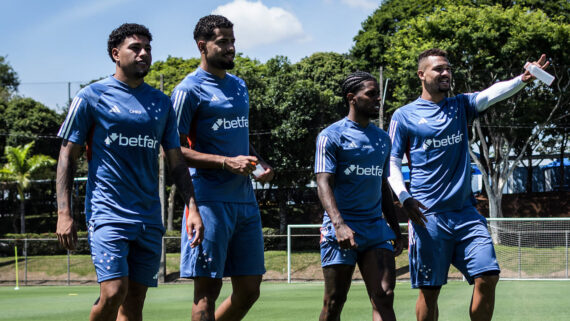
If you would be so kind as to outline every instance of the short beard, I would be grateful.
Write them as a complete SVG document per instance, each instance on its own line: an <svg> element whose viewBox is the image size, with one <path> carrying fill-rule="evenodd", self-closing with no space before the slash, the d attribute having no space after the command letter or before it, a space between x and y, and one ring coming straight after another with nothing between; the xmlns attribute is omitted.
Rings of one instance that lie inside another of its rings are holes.
<svg viewBox="0 0 570 321"><path fill-rule="evenodd" d="M232 60L228 62L221 60L223 59L217 60L216 58L212 58L208 59L208 52L209 51L205 50L206 60L208 64L209 65L217 69L228 70L232 70L235 66L235 62Z"/></svg>
<svg viewBox="0 0 570 321"><path fill-rule="evenodd" d="M141 71L135 71L134 76L137 78L143 78L148 74L149 70L148 68L147 70Z"/></svg>
<svg viewBox="0 0 570 321"><path fill-rule="evenodd" d="M220 64L222 68L226 70L230 70L234 68L235 67L235 63L233 60L229 62L221 62Z"/></svg>
<svg viewBox="0 0 570 321"><path fill-rule="evenodd" d="M226 62L224 61L220 61L212 60L208 62L210 65L218 69L229 70L233 69L235 66L235 62L233 61Z"/></svg>

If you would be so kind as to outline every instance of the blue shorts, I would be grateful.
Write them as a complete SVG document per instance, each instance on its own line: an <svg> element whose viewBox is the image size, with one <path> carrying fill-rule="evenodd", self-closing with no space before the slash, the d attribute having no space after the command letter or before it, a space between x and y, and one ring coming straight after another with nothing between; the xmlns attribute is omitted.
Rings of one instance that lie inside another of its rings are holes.
<svg viewBox="0 0 570 321"><path fill-rule="evenodd" d="M88 224L89 233L88 237L91 250L92 260L96 270L98 283L108 280L126 276L131 280L149 287L156 287L162 249L162 237L164 233L164 227L139 223L99 223L91 220Z"/></svg>
<svg viewBox="0 0 570 321"><path fill-rule="evenodd" d="M204 226L204 241L198 246L191 248L186 227L186 208L183 218L181 244L180 276L189 278L198 277L220 278L228 276L261 275L265 273L264 258L264 246L259 208L256 203L197 202Z"/></svg>
<svg viewBox="0 0 570 321"><path fill-rule="evenodd" d="M469 284L473 284L474 277L487 272L500 272L492 240L487 227L487 220L473 207L467 207L461 210L425 215L428 221L425 228L418 226L410 221L409 236L409 255L411 283L413 288L425 286L440 286L447 283L447 276L451 263L464 275Z"/></svg>
<svg viewBox="0 0 570 321"><path fill-rule="evenodd" d="M371 249L384 248L393 251L393 246L391 240L395 239L394 233L383 218L378 218L373 220L357 221L344 221L355 233L355 241L358 246L356 249L341 249L336 237L336 233L333 225L328 216L325 216L322 223L320 244L321 256L321 263L322 267L339 264L350 265L354 266L356 263L360 254Z"/></svg>

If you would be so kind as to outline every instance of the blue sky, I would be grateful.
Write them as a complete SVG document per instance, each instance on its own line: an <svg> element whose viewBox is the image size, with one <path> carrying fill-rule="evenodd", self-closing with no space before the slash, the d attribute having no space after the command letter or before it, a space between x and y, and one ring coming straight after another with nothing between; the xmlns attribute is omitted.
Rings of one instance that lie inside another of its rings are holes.
<svg viewBox="0 0 570 321"><path fill-rule="evenodd" d="M283 55L295 62L316 52L327 51L347 53L353 44L353 38L361 28L361 24L380 5L380 1L366 0L260 0L212 0L160 1L138 0L101 0L93 1L49 0L3 0L0 16L0 56L7 56L7 60L18 74L21 82L18 94L33 98L57 110L64 106L68 98L68 82L71 82L71 96L75 95L80 84L114 73L114 66L106 52L107 35L123 22L134 22L146 25L153 35L153 61L164 60L170 55L184 58L199 57L192 35L195 24L200 17L213 13L225 15L234 22L237 51L263 62L277 55Z"/></svg>

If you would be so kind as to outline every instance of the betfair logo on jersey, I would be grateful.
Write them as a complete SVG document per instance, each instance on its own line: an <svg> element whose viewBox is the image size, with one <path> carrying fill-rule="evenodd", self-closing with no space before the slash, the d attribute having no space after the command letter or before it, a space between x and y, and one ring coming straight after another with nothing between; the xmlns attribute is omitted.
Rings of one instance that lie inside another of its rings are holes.
<svg viewBox="0 0 570 321"><path fill-rule="evenodd" d="M115 133L111 133L105 140L106 145L109 145L116 141L117 141L119 146L141 147L155 149L159 141L146 135L143 138L143 136L139 134L138 137L133 137L123 136L120 132L119 134Z"/></svg>
<svg viewBox="0 0 570 321"><path fill-rule="evenodd" d="M358 165L351 164L348 168L346 168L344 172L346 176L347 175L354 174L358 176L382 176L383 172L383 168L380 166L361 167Z"/></svg>
<svg viewBox="0 0 570 321"><path fill-rule="evenodd" d="M439 139L434 138L432 139L426 139L423 144L423 149L426 150L430 148L437 148L449 146L456 144L457 144L463 141L463 136L464 134L458 131L457 134L447 135L449 136Z"/></svg>
<svg viewBox="0 0 570 321"><path fill-rule="evenodd" d="M214 122L214 125L213 123L212 128L215 132L216 131L220 129L225 129L248 128L249 124L248 119L244 116L240 116L242 117L238 117L235 119L230 119L230 120L223 118L224 119L221 118Z"/></svg>

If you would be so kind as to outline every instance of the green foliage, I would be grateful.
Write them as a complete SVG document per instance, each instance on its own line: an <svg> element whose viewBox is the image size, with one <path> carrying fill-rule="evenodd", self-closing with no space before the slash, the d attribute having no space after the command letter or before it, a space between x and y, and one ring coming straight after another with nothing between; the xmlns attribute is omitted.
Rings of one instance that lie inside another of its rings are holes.
<svg viewBox="0 0 570 321"><path fill-rule="evenodd" d="M265 107L269 112L267 122L270 130L269 141L262 147L266 150L263 154L275 168L277 173L274 183L280 187L303 186L313 178L312 171L316 136L324 127L341 118L346 114L346 109L343 105L340 89L340 85L348 73L355 70L353 62L346 56L334 53L316 53L293 65L284 57L275 57L266 63L266 76L267 90L265 94Z"/></svg>
<svg viewBox="0 0 570 321"><path fill-rule="evenodd" d="M369 72L377 70L379 66L386 66L395 63L391 57L386 55L386 51L390 48L391 38L399 31L409 18L418 17L422 17L437 11L441 7L450 2L449 0L419 0L415 1L401 0L385 0L377 10L362 23L362 28L354 38L355 44L350 52L358 61L360 68ZM451 2L459 4L470 4L475 1L464 0Z"/></svg>
<svg viewBox="0 0 570 321"><path fill-rule="evenodd" d="M34 145L34 141L22 146L13 147L11 146L5 146L5 155L7 162L1 170L0 168L0 178L5 181L12 181L16 182L22 191L28 188L31 180L36 174L44 169L44 168L55 165L56 161L51 157L44 155L33 155L32 157L30 151Z"/></svg>
<svg viewBox="0 0 570 321"><path fill-rule="evenodd" d="M185 59L176 57L169 56L165 61L157 61L153 63L149 72L145 79L147 83L155 88L160 89L160 78L163 74L163 78L164 94L170 95L177 84L184 79L185 76L195 70L201 62L198 58Z"/></svg>
<svg viewBox="0 0 570 321"><path fill-rule="evenodd" d="M14 146L25 144L38 139L38 136L52 136L56 134L64 118L64 115L58 115L55 111L36 101L30 98L15 97L6 104L2 117L5 122L5 132L10 134L4 144ZM59 151L59 140L53 139L44 143L36 145L34 148L35 153L48 155L56 159ZM3 144L0 148L4 148Z"/></svg>
<svg viewBox="0 0 570 321"><path fill-rule="evenodd" d="M24 207L26 198L24 192L29 187L31 178L40 176L37 174L46 174L45 168L55 165L56 161L50 157L45 155L36 155L32 156L30 151L34 145L34 141L22 146L15 147L9 146L5 146L5 155L7 162L0 170L0 181L15 182L20 200L21 233L25 233L25 211Z"/></svg>
<svg viewBox="0 0 570 321"><path fill-rule="evenodd" d="M488 194L499 195L495 198L499 203L503 185L514 164L508 162L507 156L518 155L528 148L534 149L540 142L534 135L538 133L538 126L557 119L562 120L567 116L570 97L568 90L570 74L570 56L567 50L570 46L570 26L568 22L569 2L555 1L544 7L547 13L537 9L540 5L535 1L480 1L458 5L443 1L425 1L426 6L392 8L398 1L387 1L368 21L367 30L360 32L362 37L379 28L373 24L389 18L390 12L382 9L391 8L396 12L417 12L384 29L390 35L378 57L366 51L357 51L367 43L356 43L353 53L366 61L386 62L386 76L391 79L391 95L385 106L391 111L413 100L419 95L421 86L416 73L418 54L425 49L437 47L447 50L453 69L453 94L478 91L486 88L498 81L512 78L522 73L524 62L538 59L542 52L551 60L550 72L556 75L556 80L551 88L537 83L529 84L519 94L490 108L477 123L477 135L474 141L479 147L481 153L495 158L492 163L486 158L483 162L491 181L484 186L491 189ZM490 7L488 2L499 3ZM556 112L549 118L552 110Z"/></svg>
<svg viewBox="0 0 570 321"><path fill-rule="evenodd" d="M248 87L250 99L250 123L251 141L258 153L274 166L278 174L273 183L279 186L303 186L310 181L313 163L315 138L322 128L345 115L346 111L341 98L340 85L347 74L356 69L355 65L347 56L334 53L316 53L294 65L285 57L277 56L262 64L257 60L237 55L235 61L235 68L229 71L244 80ZM188 74L194 71L199 65L200 61L196 58L187 59L168 57L166 61L156 61L145 80L158 89L160 85L160 75L163 74L164 92L170 95L176 85Z"/></svg>
<svg viewBox="0 0 570 321"><path fill-rule="evenodd" d="M385 54L391 46L391 38L408 24L408 20L416 18L424 18L447 8L461 6L476 8L480 8L490 5L498 5L505 9L515 6L525 7L532 11L540 10L545 13L551 18L566 23L570 23L570 2L566 0L545 1L541 0L426 0L410 1L406 0L385 0L377 10L362 23L362 28L354 38L355 44L350 52L356 59L361 70L374 71L380 66L388 66L393 63L392 56ZM416 40L422 42L422 37ZM446 11L452 12L452 8ZM506 24L505 28L510 27Z"/></svg>
<svg viewBox="0 0 570 321"><path fill-rule="evenodd" d="M498 6L478 8L455 6L451 6L428 17L417 17L408 20L407 25L392 37L391 47L386 53L393 61L386 70L395 83L392 99L388 104L390 109L394 109L418 97L420 85L416 74L418 53L428 48L437 47L448 50L450 61L454 67L454 89L456 93L477 91L488 87L498 80L509 79L521 73L524 62L536 59L543 52L552 59L554 72L567 70L570 65L570 56L564 48L570 46L570 26L549 18L541 11L532 12L517 6L505 10ZM488 111L485 120L487 126L507 125L514 122L528 124L537 124L544 120L562 92L556 86L549 88L532 83L516 98L499 104ZM503 131L513 140L530 136L530 128L522 131L516 128L496 128L488 131ZM566 81L563 74L557 72L558 78Z"/></svg>
<svg viewBox="0 0 570 321"><path fill-rule="evenodd" d="M17 74L7 61L5 56L0 56L0 102L7 101L14 92L16 92L19 85L19 80Z"/></svg>

